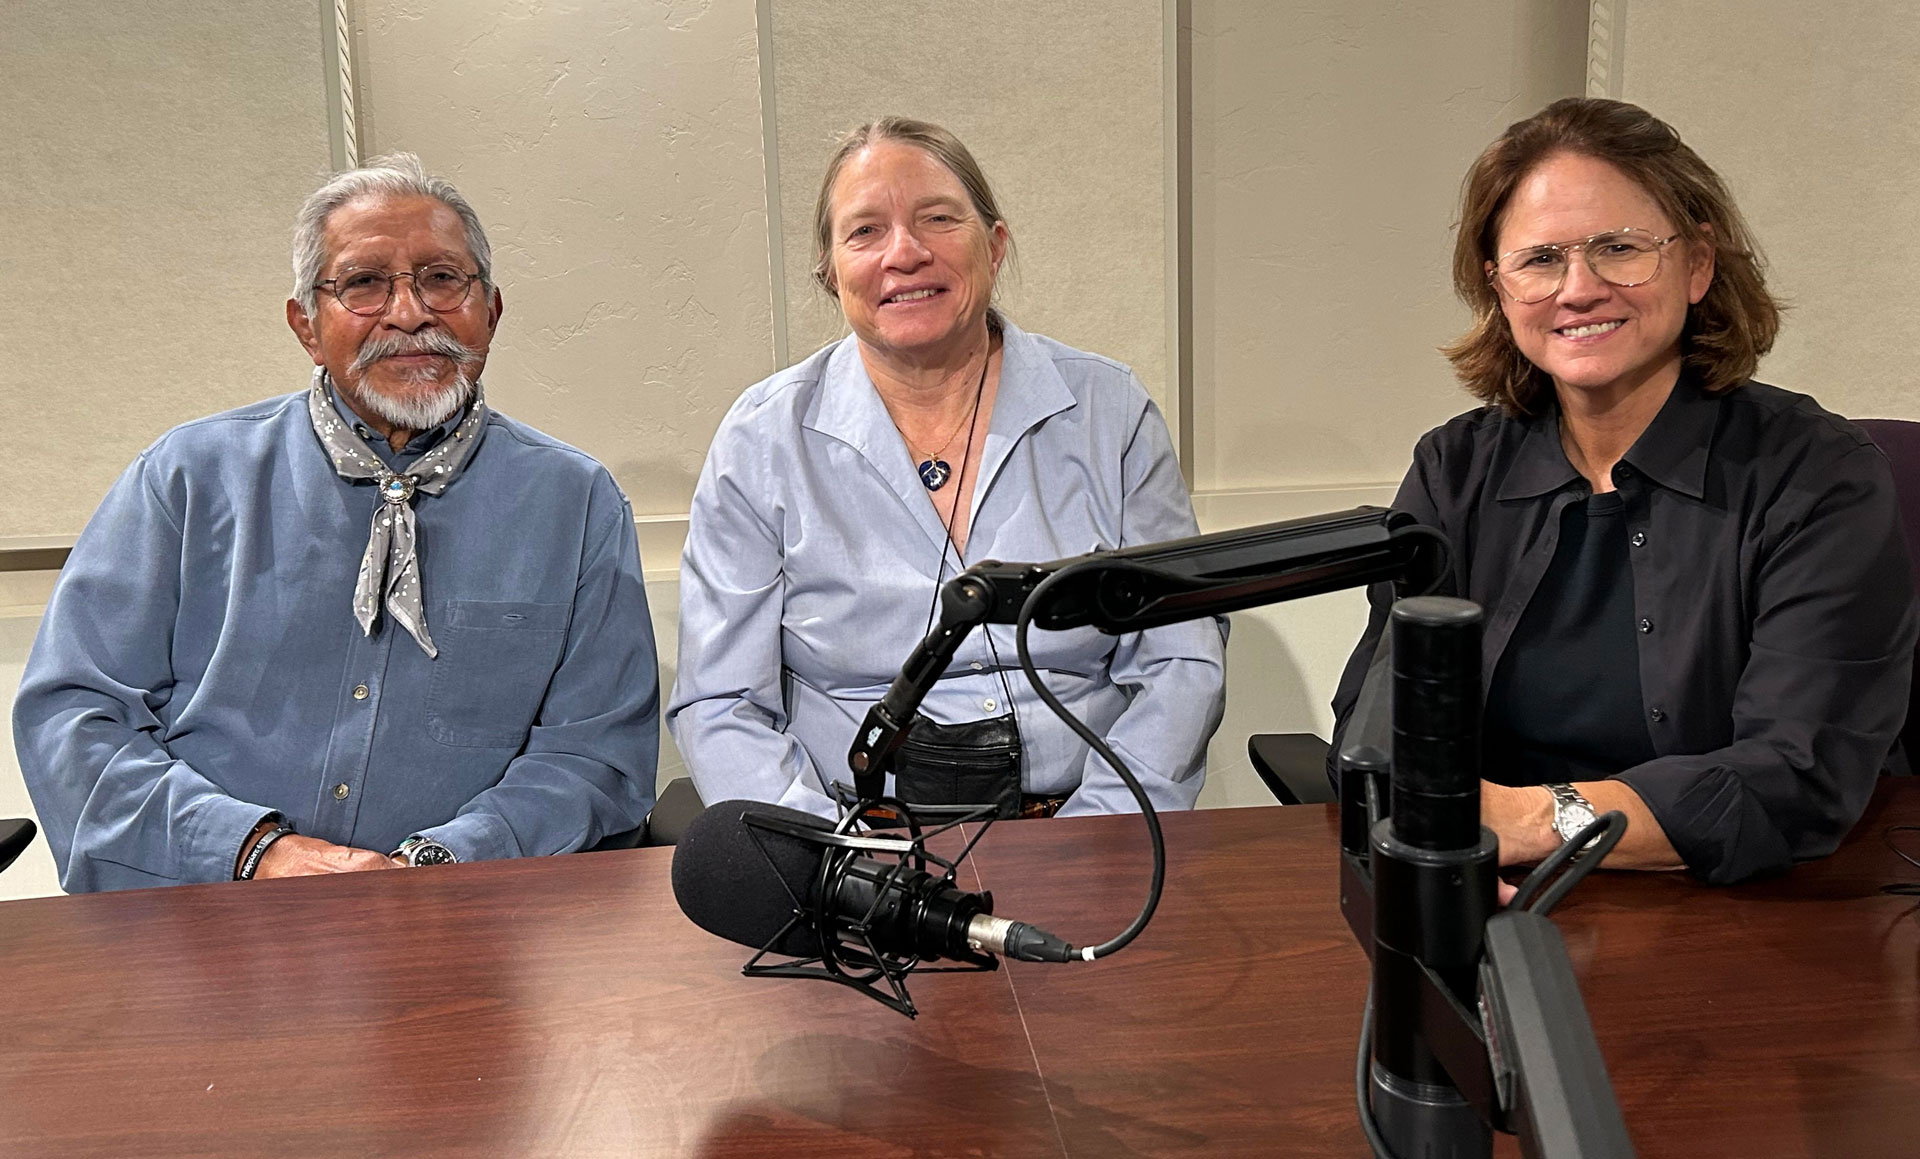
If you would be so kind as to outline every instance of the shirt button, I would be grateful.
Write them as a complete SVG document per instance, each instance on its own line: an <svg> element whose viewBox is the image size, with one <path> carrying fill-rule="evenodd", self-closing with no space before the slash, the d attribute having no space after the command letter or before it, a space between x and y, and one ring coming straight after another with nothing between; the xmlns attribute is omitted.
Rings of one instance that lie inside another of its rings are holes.
<svg viewBox="0 0 1920 1159"><path fill-rule="evenodd" d="M1638 620L1637 626L1640 633L1645 634L1650 633L1654 627L1654 622L1650 619L1644 617Z"/></svg>
<svg viewBox="0 0 1920 1159"><path fill-rule="evenodd" d="M344 801L350 795L350 787L345 783L338 783L332 790L335 799Z"/></svg>
<svg viewBox="0 0 1920 1159"><path fill-rule="evenodd" d="M994 711L996 708L996 701L991 698L983 700L983 708L988 711Z"/></svg>
<svg viewBox="0 0 1920 1159"><path fill-rule="evenodd" d="M980 661L975 661L970 664L971 669L975 671L983 670L983 665Z"/></svg>
<svg viewBox="0 0 1920 1159"><path fill-rule="evenodd" d="M368 686L361 684L354 688L352 694L354 699L359 700L365 700L369 695L369 691Z"/></svg>
<svg viewBox="0 0 1920 1159"><path fill-rule="evenodd" d="M1616 480L1621 480L1630 479L1634 477L1635 472L1631 465L1622 463L1618 465L1614 468L1613 475Z"/></svg>
<svg viewBox="0 0 1920 1159"><path fill-rule="evenodd" d="M1666 718L1666 714L1663 708L1656 707L1649 710L1649 716L1652 721L1656 723L1663 722Z"/></svg>
<svg viewBox="0 0 1920 1159"><path fill-rule="evenodd" d="M1646 543L1647 537L1645 531L1635 531L1630 538L1631 545L1634 547L1642 547Z"/></svg>

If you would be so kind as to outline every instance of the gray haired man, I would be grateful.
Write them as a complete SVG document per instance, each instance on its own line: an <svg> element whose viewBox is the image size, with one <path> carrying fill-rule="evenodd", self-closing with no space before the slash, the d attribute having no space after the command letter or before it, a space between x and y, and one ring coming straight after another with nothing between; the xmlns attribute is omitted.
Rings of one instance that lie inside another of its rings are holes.
<svg viewBox="0 0 1920 1159"><path fill-rule="evenodd" d="M307 200L298 217L288 322L316 365L307 389L177 427L141 455L108 493L64 569L21 683L13 720L20 763L68 891L358 870L575 851L640 824L652 802L657 730L656 662L631 511L607 471L586 455L490 409L480 379L502 308L483 228L467 200L408 154L395 154L333 178Z"/></svg>

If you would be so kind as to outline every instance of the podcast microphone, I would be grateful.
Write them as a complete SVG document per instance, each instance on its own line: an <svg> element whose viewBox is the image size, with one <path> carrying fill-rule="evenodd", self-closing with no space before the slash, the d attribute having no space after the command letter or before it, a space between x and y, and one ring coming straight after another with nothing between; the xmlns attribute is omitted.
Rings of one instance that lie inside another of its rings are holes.
<svg viewBox="0 0 1920 1159"><path fill-rule="evenodd" d="M1450 1001L1463 1010L1476 1010L1485 929L1495 910L1499 843L1480 821L1481 607L1466 600L1428 595L1398 600L1390 610L1392 757L1390 816L1373 825L1369 856L1373 880L1370 1107L1394 1155L1459 1157L1492 1155L1492 1130L1464 1090L1491 1088L1491 1063L1484 1051L1468 1051L1471 1065L1450 1071L1439 1055L1456 1043L1430 1037L1433 1010Z"/></svg>
<svg viewBox="0 0 1920 1159"><path fill-rule="evenodd" d="M671 878L676 899L685 916L704 929L729 941L794 958L839 960L860 968L879 967L874 957L965 961L985 969L997 968L995 954L1026 961L1074 962L1083 955L1062 939L1026 923L993 916L991 894L965 891L907 861L922 850L917 841L862 833L853 848L822 818L786 807L738 800L713 804L692 821L674 850Z"/></svg>

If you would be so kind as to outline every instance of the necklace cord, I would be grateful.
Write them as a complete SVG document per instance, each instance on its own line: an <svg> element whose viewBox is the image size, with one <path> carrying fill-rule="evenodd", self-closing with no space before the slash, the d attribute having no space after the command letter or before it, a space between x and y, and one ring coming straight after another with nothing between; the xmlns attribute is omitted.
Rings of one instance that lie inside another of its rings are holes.
<svg viewBox="0 0 1920 1159"><path fill-rule="evenodd" d="M984 384L991 361L992 347L990 339L982 369L976 385L976 395L971 413L973 420L969 424L968 439L959 476L955 484L954 512L943 522L945 534L941 555L936 565L934 586L922 638L931 632L937 611L949 549L959 555L959 550L953 539L952 523L964 492L967 468L970 461L978 410L984 394ZM1002 688L1005 706L1014 717L1016 733L1019 728L1019 717L1004 665L999 658L989 625L982 625L982 630Z"/></svg>

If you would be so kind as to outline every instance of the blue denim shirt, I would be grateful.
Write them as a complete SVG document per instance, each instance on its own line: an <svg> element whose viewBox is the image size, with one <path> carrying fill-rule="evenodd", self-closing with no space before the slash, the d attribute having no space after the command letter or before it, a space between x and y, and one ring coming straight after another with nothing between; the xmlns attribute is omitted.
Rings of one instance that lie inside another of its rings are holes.
<svg viewBox="0 0 1920 1159"><path fill-rule="evenodd" d="M353 621L351 595L377 497L373 484L336 475L310 426L303 392L179 426L143 453L115 484L78 541L49 604L15 704L14 729L21 768L69 892L230 879L244 836L271 810L282 812L299 833L384 853L415 832L441 840L465 861L573 851L640 824L652 802L657 745L657 668L631 511L609 474L588 456L494 412L462 476L442 495L415 498L427 621L441 656L432 660L383 612L370 637Z"/></svg>
<svg viewBox="0 0 1920 1159"><path fill-rule="evenodd" d="M745 391L716 434L693 500L681 574L679 669L667 720L704 800L758 799L832 816L826 782L851 779L845 757L859 723L925 633L936 585L979 560L1037 561L1197 534L1195 519L1163 419L1130 369L1019 329L1005 327L1001 377L976 487L964 561L942 556L947 534L850 337ZM1053 691L1128 762L1158 808L1191 808L1204 780L1204 751L1224 709L1224 621L1205 619L1114 637L1090 629L1030 632L1033 657ZM972 632L921 707L930 718L949 723L1001 715L1010 689L1023 745L1023 789L1069 798L1062 815L1127 811L1138 807L1116 774L1037 699L1020 668L1010 626Z"/></svg>

